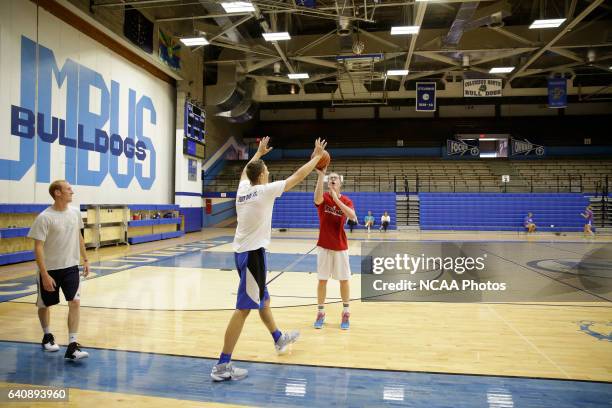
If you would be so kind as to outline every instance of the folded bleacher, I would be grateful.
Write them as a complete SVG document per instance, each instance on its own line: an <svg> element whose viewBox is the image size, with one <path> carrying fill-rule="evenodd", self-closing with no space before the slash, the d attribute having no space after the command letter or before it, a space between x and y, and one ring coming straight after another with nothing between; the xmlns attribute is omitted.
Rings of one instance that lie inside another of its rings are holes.
<svg viewBox="0 0 612 408"><path fill-rule="evenodd" d="M534 219L539 231L552 231L556 232L581 231L584 224L584 220L581 214L589 203L589 199L581 194L565 193L518 194L508 193L420 193L420 229L425 230L479 230L502 231L524 231L523 223L524 217L531 211L534 215Z"/></svg>
<svg viewBox="0 0 612 408"><path fill-rule="evenodd" d="M312 192L287 192L277 199L274 208L272 223L272 228L319 228L319 223L316 207L314 205ZM354 203L356 213L359 220L359 225L355 228L363 228L363 219L370 210L375 219L375 226L380 228L380 218L386 210L392 219L388 229L396 229L396 198L394 193L351 192L346 194Z"/></svg>

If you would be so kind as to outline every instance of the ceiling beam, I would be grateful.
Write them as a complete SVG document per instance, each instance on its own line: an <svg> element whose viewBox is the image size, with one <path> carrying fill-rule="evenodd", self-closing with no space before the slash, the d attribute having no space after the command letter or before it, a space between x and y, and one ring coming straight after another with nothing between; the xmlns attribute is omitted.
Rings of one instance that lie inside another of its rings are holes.
<svg viewBox="0 0 612 408"><path fill-rule="evenodd" d="M269 57L275 57L277 56L270 51L266 52L257 50L252 47L249 47L234 43L230 41L220 37L215 41L210 43L220 47L232 49L240 51L247 53L252 53L262 55Z"/></svg>
<svg viewBox="0 0 612 408"><path fill-rule="evenodd" d="M196 16L181 17L167 18L159 19L155 20L156 23L160 23L178 21L192 20L209 19L213 19L217 18L226 17L243 16L251 14L246 12L244 13L235 13L227 14L229 13L215 14L211 14Z"/></svg>
<svg viewBox="0 0 612 408"><path fill-rule="evenodd" d="M303 62L315 65L317 65L334 69L337 69L337 63L318 58L301 56L292 56L294 57L289 57L289 59Z"/></svg>
<svg viewBox="0 0 612 408"><path fill-rule="evenodd" d="M275 57L273 58L267 59L260 61L256 63L251 63L247 61L247 72L249 73L265 67L269 65L273 64L281 60L281 58L279 57Z"/></svg>
<svg viewBox="0 0 612 408"><path fill-rule="evenodd" d="M318 46L328 39L332 37L336 34L337 30L335 29L321 36L317 39L316 40L309 43L305 46L298 50L293 53L295 55L302 55L307 51Z"/></svg>
<svg viewBox="0 0 612 408"><path fill-rule="evenodd" d="M421 26L422 24L427 7L427 2L419 2L415 4L416 12L415 11L414 25ZM409 49L404 65L404 70L409 70L410 65L413 54L415 50L418 34L416 34L411 36L411 40ZM400 89L402 89L406 80L406 76L402 76L400 83Z"/></svg>
<svg viewBox="0 0 612 408"><path fill-rule="evenodd" d="M267 81L279 82L291 84L298 84L298 82L299 81L290 79L286 76L263 76L250 74L246 75L247 78L258 79L263 79Z"/></svg>
<svg viewBox="0 0 612 408"><path fill-rule="evenodd" d="M525 70L515 77L520 78L528 76L540 74L546 72L560 71L582 65L584 64L581 62L576 62L572 63L564 64L551 67L535 69L531 69Z"/></svg>
<svg viewBox="0 0 612 408"><path fill-rule="evenodd" d="M573 52L562 48L551 48L550 51L565 57L573 60L577 62L585 62L585 59Z"/></svg>
<svg viewBox="0 0 612 408"><path fill-rule="evenodd" d="M487 28L516 41L525 45L532 46L538 45L537 44L537 43L511 32L503 28L499 27L487 27Z"/></svg>
<svg viewBox="0 0 612 408"><path fill-rule="evenodd" d="M394 43L384 39L376 35L366 31L360 28L358 28L359 35L363 35L363 36L379 43L390 47L394 49L400 49L402 48L398 45Z"/></svg>
<svg viewBox="0 0 612 408"><path fill-rule="evenodd" d="M222 36L228 32L234 29L254 17L252 14L243 17L239 20L229 25L222 27L222 31L216 34L211 38L208 39L209 42L211 42Z"/></svg>
<svg viewBox="0 0 612 408"><path fill-rule="evenodd" d="M577 17L567 24L564 27L556 36L543 47L533 55L529 59L528 61L512 74L508 81L508 85L513 80L526 69L534 62L538 59L557 42L568 32L587 16L605 0L594 0L587 8L580 13Z"/></svg>

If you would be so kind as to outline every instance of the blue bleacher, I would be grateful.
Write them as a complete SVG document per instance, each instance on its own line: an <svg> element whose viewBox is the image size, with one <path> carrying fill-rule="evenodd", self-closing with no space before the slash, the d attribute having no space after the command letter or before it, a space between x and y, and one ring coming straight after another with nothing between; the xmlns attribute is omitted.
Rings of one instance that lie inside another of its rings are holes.
<svg viewBox="0 0 612 408"><path fill-rule="evenodd" d="M420 229L425 230L474 230L497 231L522 231L524 217L531 211L534 215L534 221L540 231L552 231L559 232L582 231L584 220L581 214L589 203L589 199L578 193L525 193L521 194L501 193L420 193Z"/></svg>
<svg viewBox="0 0 612 408"><path fill-rule="evenodd" d="M274 208L272 223L272 228L319 228L319 222L316 208L313 202L314 192L287 192L277 199ZM380 218L386 210L392 219L388 229L396 229L396 202L395 193L363 192L349 192L345 195L350 198L353 202L360 225L355 228L363 228L363 220L369 209L375 219L375 223L376 227L380 227Z"/></svg>

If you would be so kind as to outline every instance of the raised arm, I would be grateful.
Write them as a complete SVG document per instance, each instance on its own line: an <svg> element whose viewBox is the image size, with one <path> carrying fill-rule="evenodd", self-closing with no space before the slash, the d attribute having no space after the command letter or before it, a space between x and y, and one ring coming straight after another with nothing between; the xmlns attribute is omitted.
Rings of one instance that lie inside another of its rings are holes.
<svg viewBox="0 0 612 408"><path fill-rule="evenodd" d="M357 219L355 211L351 208L342 202L335 191L330 189L330 194L335 203L343 212L348 219L355 221L357 221Z"/></svg>
<svg viewBox="0 0 612 408"><path fill-rule="evenodd" d="M311 160L306 163L290 176L286 179L284 191L288 191L292 188L299 183L310 174L320 160L327 144L327 142L318 138L315 142L315 146Z"/></svg>
<svg viewBox="0 0 612 408"><path fill-rule="evenodd" d="M268 147L269 137L267 136L260 140L259 146L257 151L245 166L241 174L240 182L248 179L246 172L246 166L250 163L254 161L259 159L268 153L274 148Z"/></svg>
<svg viewBox="0 0 612 408"><path fill-rule="evenodd" d="M325 173L326 175L327 166L325 169L321 170L316 169L318 176L317 183L315 189L314 198L314 202L316 205L320 205L323 201L323 192L324 186L323 188Z"/></svg>

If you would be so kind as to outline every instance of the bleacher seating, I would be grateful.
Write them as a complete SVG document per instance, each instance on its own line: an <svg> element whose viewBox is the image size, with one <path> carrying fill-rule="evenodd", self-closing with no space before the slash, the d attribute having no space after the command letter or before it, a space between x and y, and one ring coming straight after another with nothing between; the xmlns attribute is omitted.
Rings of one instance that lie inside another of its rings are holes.
<svg viewBox="0 0 612 408"><path fill-rule="evenodd" d="M548 159L546 160L516 160L510 162L512 166L525 181L535 180L545 180L540 182L541 190L553 191L557 189L568 191L580 188L583 192L594 192L602 190L599 184L607 176L612 180L612 160L588 160L570 159L556 160Z"/></svg>
<svg viewBox="0 0 612 408"><path fill-rule="evenodd" d="M581 231L585 221L580 215L589 203L589 199L580 194L564 193L560 194L552 193L539 194L485 193L420 193L420 226L422 230L476 230L519 231L524 230L523 221L528 212L532 212L539 231Z"/></svg>
<svg viewBox="0 0 612 408"><path fill-rule="evenodd" d="M277 199L274 208L272 223L273 228L318 228L319 224L317 212L313 202L313 192L287 192ZM363 192L357 193L353 192L346 194L353 202L360 225L355 228L363 228L363 220L368 211L372 211L375 221L376 228L380 227L380 218L386 210L392 219L388 229L396 229L396 198L394 193L377 193Z"/></svg>

